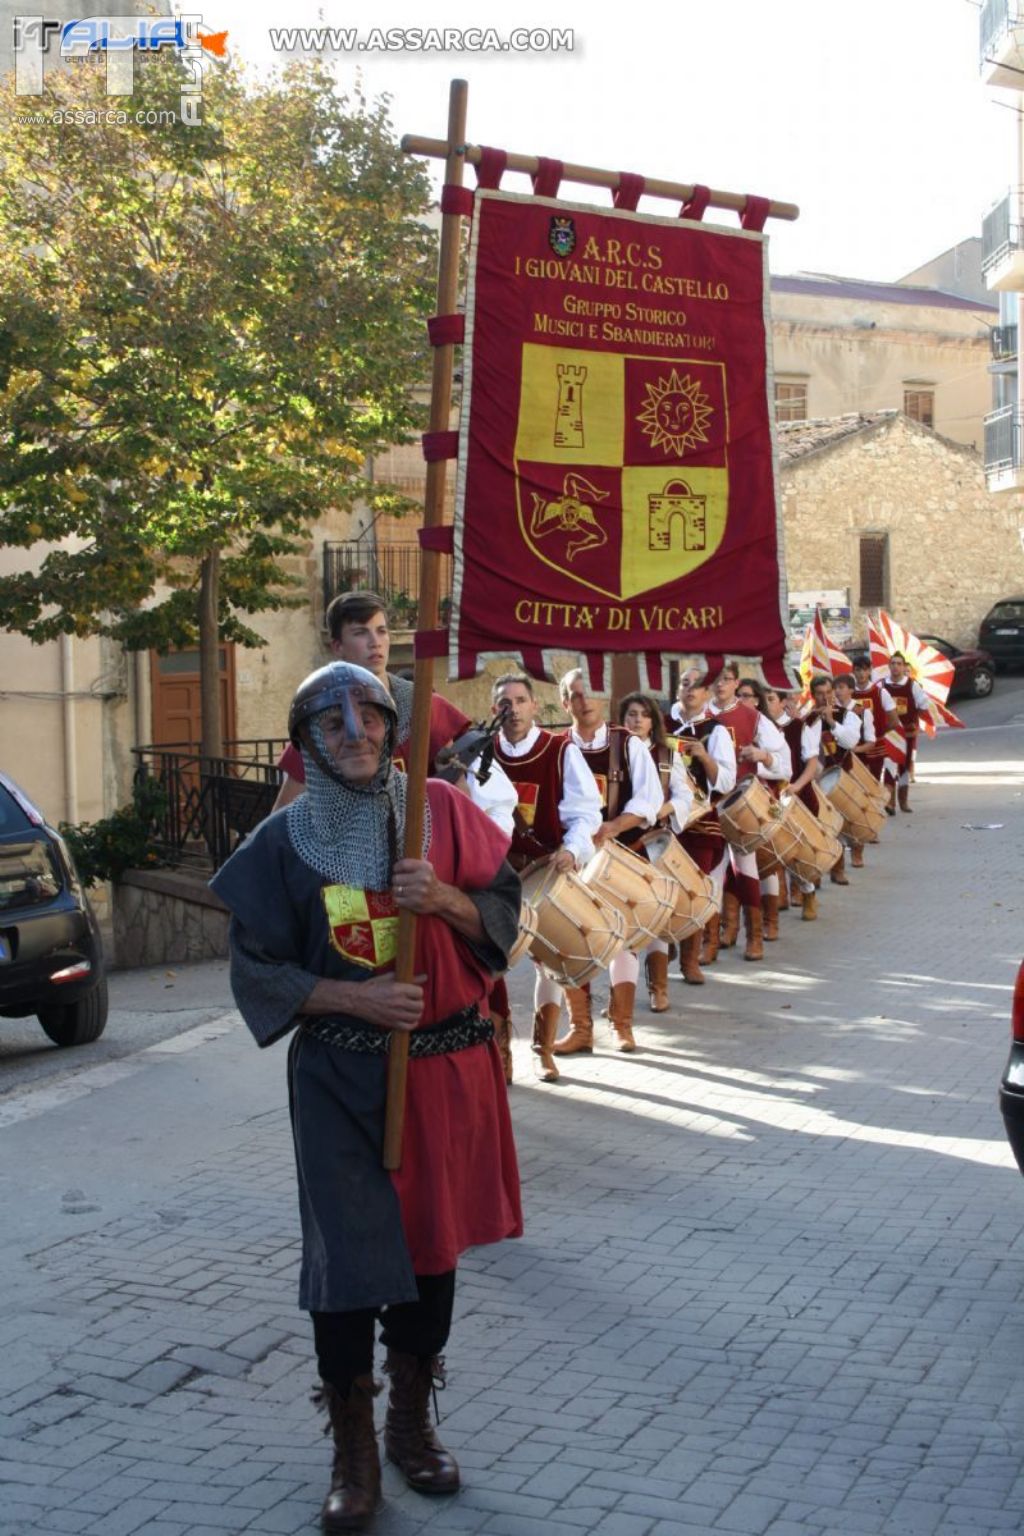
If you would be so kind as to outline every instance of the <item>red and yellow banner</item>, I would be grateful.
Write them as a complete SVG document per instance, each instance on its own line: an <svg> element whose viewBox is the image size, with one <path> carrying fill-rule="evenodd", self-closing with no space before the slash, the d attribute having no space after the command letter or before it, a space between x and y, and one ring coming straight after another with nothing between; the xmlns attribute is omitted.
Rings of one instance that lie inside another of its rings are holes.
<svg viewBox="0 0 1024 1536"><path fill-rule="evenodd" d="M659 687L662 654L705 654L712 666L725 654L760 660L770 680L783 685L786 629L772 433L772 386L767 335L767 246L762 234L495 192L478 192L472 232L455 542L456 564L452 626L452 675L473 676L482 656L517 652L534 675L549 674L546 652L583 652L599 687L608 652L633 652L646 659L648 682Z"/></svg>

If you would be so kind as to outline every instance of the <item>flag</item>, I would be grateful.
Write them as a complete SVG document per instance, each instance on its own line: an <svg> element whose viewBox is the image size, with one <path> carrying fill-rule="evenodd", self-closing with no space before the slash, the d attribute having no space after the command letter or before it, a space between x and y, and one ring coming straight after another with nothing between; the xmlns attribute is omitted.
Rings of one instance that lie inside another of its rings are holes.
<svg viewBox="0 0 1024 1536"><path fill-rule="evenodd" d="M582 655L593 687L606 688L613 653L637 656L642 684L660 690L663 654L703 656L710 671L728 654L761 669L770 684L789 687L785 660L788 607L779 556L781 519L773 438L773 385L765 320L768 293L765 237L758 232L478 188L470 243L454 537L455 573L449 641L450 675L472 677L487 656L516 655L535 677L553 674L555 653Z"/></svg>
<svg viewBox="0 0 1024 1536"><path fill-rule="evenodd" d="M934 647L922 641L881 609L878 616L881 630L889 640L886 662L888 671L888 658L894 651L901 651L906 660L910 676L920 684L930 701L944 706L955 675L954 663Z"/></svg>

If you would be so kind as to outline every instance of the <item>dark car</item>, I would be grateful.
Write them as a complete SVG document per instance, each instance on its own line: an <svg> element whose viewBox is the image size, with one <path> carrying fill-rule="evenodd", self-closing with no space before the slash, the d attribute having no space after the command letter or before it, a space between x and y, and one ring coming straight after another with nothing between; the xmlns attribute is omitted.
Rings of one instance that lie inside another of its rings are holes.
<svg viewBox="0 0 1024 1536"><path fill-rule="evenodd" d="M65 842L15 783L0 772L0 1018L37 1016L47 1036L58 1046L73 1046L95 1041L102 1033L107 1020L108 998L100 933Z"/></svg>
<svg viewBox="0 0 1024 1536"><path fill-rule="evenodd" d="M921 641L934 647L954 663L955 673L949 694L950 699L966 696L982 698L992 693L995 681L995 665L992 657L987 651L979 649L961 649L942 638L932 635L920 635Z"/></svg>
<svg viewBox="0 0 1024 1536"><path fill-rule="evenodd" d="M1024 596L1004 599L996 603L982 621L979 632L979 644L989 651L997 668L1024 665Z"/></svg>
<svg viewBox="0 0 1024 1536"><path fill-rule="evenodd" d="M1011 1045L1009 1058L1000 1085L999 1096L1000 1108L1010 1146L1019 1167L1024 1174L1024 962L1018 972L1014 989L1011 1020Z"/></svg>

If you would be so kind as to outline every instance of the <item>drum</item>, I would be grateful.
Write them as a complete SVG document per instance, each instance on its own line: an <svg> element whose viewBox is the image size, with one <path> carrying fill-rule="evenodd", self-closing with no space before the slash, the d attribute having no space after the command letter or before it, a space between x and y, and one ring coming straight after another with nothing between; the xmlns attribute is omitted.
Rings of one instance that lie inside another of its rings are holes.
<svg viewBox="0 0 1024 1536"><path fill-rule="evenodd" d="M861 757L851 753L847 770L865 793L883 809L888 802L888 791L880 781L876 779Z"/></svg>
<svg viewBox="0 0 1024 1536"><path fill-rule="evenodd" d="M644 836L643 846L653 869L671 876L674 882L674 909L661 936L678 944L704 927L717 910L713 883L702 872L671 833L655 830Z"/></svg>
<svg viewBox="0 0 1024 1536"><path fill-rule="evenodd" d="M770 840L771 832L780 816L779 805L757 777L752 776L747 778L719 802L717 807L719 824L726 840L742 852L751 852Z"/></svg>
<svg viewBox="0 0 1024 1536"><path fill-rule="evenodd" d="M818 793L826 796L843 817L843 834L856 844L876 843L885 818L884 808L865 794L856 780L844 769L837 767L827 770L818 780L816 786Z"/></svg>
<svg viewBox="0 0 1024 1536"><path fill-rule="evenodd" d="M798 797L786 790L780 798L779 804L783 812L782 818L774 827L771 845L781 863L803 880L815 882L837 863L842 854L842 845L807 808Z"/></svg>
<svg viewBox="0 0 1024 1536"><path fill-rule="evenodd" d="M582 881L604 901L619 910L625 924L625 948L632 951L646 948L653 940L661 938L674 914L676 897L674 876L659 869L624 846L612 840L606 843L595 853L582 872Z"/></svg>
<svg viewBox="0 0 1024 1536"><path fill-rule="evenodd" d="M831 801L826 794L819 794L817 798L819 808L817 814L817 819L830 834L837 839L842 838L844 827L844 818L838 809Z"/></svg>
<svg viewBox="0 0 1024 1536"><path fill-rule="evenodd" d="M532 906L524 895L520 908L519 927L519 934L509 954L507 965L510 971L529 949L531 942L537 937L538 931L536 915Z"/></svg>
<svg viewBox="0 0 1024 1536"><path fill-rule="evenodd" d="M757 848L755 852L759 880L764 879L779 872L783 867L771 843L766 843Z"/></svg>
<svg viewBox="0 0 1024 1536"><path fill-rule="evenodd" d="M556 872L552 865L546 865L526 875L523 881L523 900L531 909L536 930L527 947L532 958L555 980L564 986L581 986L598 974L624 948L625 926L620 912L606 903L572 871Z"/></svg>

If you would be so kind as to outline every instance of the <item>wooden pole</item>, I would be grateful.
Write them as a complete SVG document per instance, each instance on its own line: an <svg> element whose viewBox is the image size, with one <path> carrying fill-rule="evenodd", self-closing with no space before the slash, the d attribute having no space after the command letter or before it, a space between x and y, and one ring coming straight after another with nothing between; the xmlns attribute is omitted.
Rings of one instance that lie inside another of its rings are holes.
<svg viewBox="0 0 1024 1536"><path fill-rule="evenodd" d="M416 657L414 672L414 692L411 724L404 857L421 858L433 679L433 659ZM390 1171L401 1167L409 1040L407 1032L393 1031L389 1048L383 1166ZM442 215L436 314L453 314L457 304L461 214ZM443 145L446 184L461 185L463 180L468 83L454 79L450 86L447 142ZM448 344L434 347L429 427L431 432L449 431L454 347ZM438 623L441 554L425 549L421 555L417 628L423 630L435 629ZM433 529L443 523L447 461L441 460L426 464L424 527ZM413 979L416 921L414 914L402 911L399 920L396 979L407 983Z"/></svg>
<svg viewBox="0 0 1024 1536"><path fill-rule="evenodd" d="M614 190L620 185L619 172L565 162L561 181L608 188ZM405 135L400 144L404 153L432 158L450 158L450 138L448 142L414 135ZM645 179L644 195L685 203L693 194L696 186L657 179ZM748 200L748 195L711 189L708 205L743 213ZM539 157L509 152L505 169L534 175L539 169ZM771 199L768 210L769 217L792 221L799 217L799 206ZM478 165L483 151L479 145L463 145L462 159L466 164Z"/></svg>

